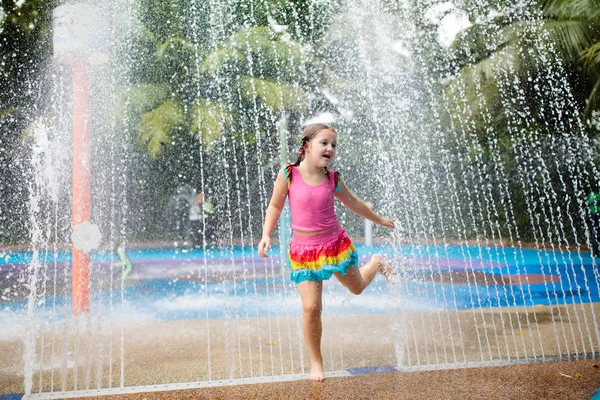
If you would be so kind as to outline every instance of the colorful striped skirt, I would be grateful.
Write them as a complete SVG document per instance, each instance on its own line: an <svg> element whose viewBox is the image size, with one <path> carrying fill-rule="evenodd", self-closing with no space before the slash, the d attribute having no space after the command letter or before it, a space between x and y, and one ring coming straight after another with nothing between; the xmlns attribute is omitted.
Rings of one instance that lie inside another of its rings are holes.
<svg viewBox="0 0 600 400"><path fill-rule="evenodd" d="M293 282L299 283L306 280L315 281L320 281L329 279L333 273L338 272L343 276L351 265L358 267L358 254L354 246L343 228L339 226L325 233L312 236L300 236L294 234L290 243L289 262L289 266L291 270L290 278Z"/></svg>

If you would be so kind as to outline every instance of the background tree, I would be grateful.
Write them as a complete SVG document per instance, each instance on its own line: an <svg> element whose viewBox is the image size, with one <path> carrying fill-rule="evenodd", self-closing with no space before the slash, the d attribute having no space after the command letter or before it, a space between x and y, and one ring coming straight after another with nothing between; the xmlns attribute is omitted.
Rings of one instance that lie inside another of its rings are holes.
<svg viewBox="0 0 600 400"><path fill-rule="evenodd" d="M22 140L23 131L36 115L42 107L45 93L43 89L45 67L51 54L51 14L56 1L41 0L21 1L3 0L0 7L0 196L3 200L0 209L0 243L6 244L26 240L28 234L26 226L28 215L27 205L28 154L29 150Z"/></svg>
<svg viewBox="0 0 600 400"><path fill-rule="evenodd" d="M573 175L573 168L592 168L595 161L588 158L585 148L595 148L593 143L581 135L597 136L599 132L593 121L598 109L598 43L600 39L598 0L541 0L524 7L516 7L509 2L462 1L458 7L470 18L471 26L458 34L446 54L445 67L438 70L438 78L445 86L442 100L451 134L447 136L449 145L464 163L457 166L467 181L477 175L493 177L496 165L503 166L513 205L515 222L523 238L534 240L536 217L556 208L558 199L568 198L569 215L578 215L582 195L596 184L586 179L587 173L573 181L567 178ZM539 222L542 232L552 227L553 222L543 218ZM499 191L492 191L494 197L504 208L503 195ZM574 222L576 231L583 232L584 221L580 219ZM527 204L527 196L537 196L542 200ZM568 241L582 240L567 232ZM571 161L577 159L577 165Z"/></svg>
<svg viewBox="0 0 600 400"><path fill-rule="evenodd" d="M525 91L525 98L531 99L529 106L536 111L536 115L553 115L540 109L535 86L541 75L547 72L542 68L552 59L559 61L564 68L564 77L571 88L583 125L593 129L590 119L595 111L600 110L599 93L600 81L600 3L596 0L539 0L526 9L520 9L501 2L483 2L465 1L462 6L474 24L459 34L449 50L448 73L455 76L447 90L454 96L459 86L463 87L463 94L470 97L471 116L481 115L477 107L481 104L472 97L480 93L485 97L485 104L495 107L493 118L499 126L506 125L506 116L501 107L499 88L508 80L514 80ZM599 133L591 129L590 134ZM475 122L481 124L480 119Z"/></svg>

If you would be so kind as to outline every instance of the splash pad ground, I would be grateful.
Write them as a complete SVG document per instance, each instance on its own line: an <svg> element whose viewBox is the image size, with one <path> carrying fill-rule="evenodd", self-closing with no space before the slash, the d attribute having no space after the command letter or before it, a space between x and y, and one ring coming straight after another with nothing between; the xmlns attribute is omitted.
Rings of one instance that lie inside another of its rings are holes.
<svg viewBox="0 0 600 400"><path fill-rule="evenodd" d="M410 400L438 398L462 400L467 399L586 399L591 398L600 383L600 374L591 368L592 363L588 361L571 361L539 364L537 365L527 364L497 367L428 371L405 373L400 372L370 373L349 377L330 378L321 384L313 383L303 380L282 382L171 391L150 392L97 397L95 398L120 400L131 399L323 399L406 399Z"/></svg>
<svg viewBox="0 0 600 400"><path fill-rule="evenodd" d="M34 366L33 393L53 391L58 398L63 384L70 396L122 394L151 398L168 389L170 397L274 398L309 394L315 398L346 398L347 390L356 390L354 398L389 398L398 392L404 398L420 398L449 393L457 398L497 393L499 398L529 398L579 398L589 398L600 385L600 373L593 368L598 356L597 342L585 340L593 317L600 310L593 278L583 285L583 278L594 277L592 260L583 252L577 264L565 254L525 250L517 262L510 262L511 249L504 249L501 258L481 257L481 248L451 248L441 258L407 251L394 257L403 264L400 284L390 288L379 278L363 296L349 296L335 280L326 285L323 348L329 381L318 387L302 381L307 371L307 351L297 348L302 342L297 316L300 308L293 288L286 283L276 262L255 259L251 251L237 248L209 254L193 250L153 249L129 251L135 270L126 284L105 285L92 299L97 308L109 310L107 299L113 295L112 318L103 318L99 312L74 324L69 318L41 314L48 328L39 330L38 351L42 359ZM23 393L23 338L18 334L25 299L4 302L2 337L0 341L0 393ZM5 253L2 282L11 281L26 264L28 253ZM68 315L69 297L53 296L54 308ZM110 260L99 254L94 266L101 271L110 271ZM68 263L68 254L56 255L56 269L61 272ZM192 392L171 392L175 389L188 389ZM567 259L558 268L553 262ZM366 256L370 249L358 248Z"/></svg>
<svg viewBox="0 0 600 400"><path fill-rule="evenodd" d="M226 353L223 341L213 340L213 354L222 354L212 359L213 373L222 377L212 382L206 382L206 364L198 360L206 360L204 327L201 321L158 321L128 326L123 334L136 339L127 341L124 351L128 355L124 378L128 387L96 390L92 388L66 394L38 395L37 398L53 398L103 396L116 399L211 398L251 398L322 399L340 398L385 399L397 398L416 399L443 397L450 399L496 398L501 399L589 399L600 386L600 372L593 366L600 363L594 359L559 361L550 357L545 362L523 363L512 362L489 364L484 367L473 362L468 369L440 365L438 370L424 370L407 368L403 371L391 366L395 363L393 343L379 340L379 334L386 331L389 315L325 319L324 347L334 340L333 329L346 331L351 340L345 351L345 370L329 372L325 384L316 384L305 381L306 375L279 375L281 366L277 362L265 372L267 376L232 380L222 379L226 374ZM2 371L1 378L4 393L22 393L22 373ZM21 343L3 342L1 352L4 366L7 360L21 359ZM119 385L119 362L115 360L113 382ZM425 338L417 346L431 345L436 339ZM543 335L552 336L551 328L547 325L542 328ZM212 329L223 329L221 321L215 320ZM475 346L466 345L467 356L472 355ZM539 312L555 313L556 308L549 308ZM83 387L85 378L82 367L81 383ZM193 383L172 384L173 381ZM54 386L60 384L58 375ZM106 369L102 379L106 380ZM51 382L44 382L46 388ZM253 361L258 364L258 356Z"/></svg>

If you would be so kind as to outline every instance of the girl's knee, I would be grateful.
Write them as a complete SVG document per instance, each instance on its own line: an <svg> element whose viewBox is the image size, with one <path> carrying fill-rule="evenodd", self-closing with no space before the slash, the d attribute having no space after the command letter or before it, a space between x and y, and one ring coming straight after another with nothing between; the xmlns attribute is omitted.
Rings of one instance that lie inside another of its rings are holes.
<svg viewBox="0 0 600 400"><path fill-rule="evenodd" d="M355 295L359 295L364 291L365 287L362 283L362 278L361 280L355 279L351 279L347 274L347 276L340 279L340 281L344 287L346 287L351 293Z"/></svg>
<svg viewBox="0 0 600 400"><path fill-rule="evenodd" d="M355 295L359 295L364 291L364 287L352 286L348 286L350 287L347 287L351 293Z"/></svg>
<svg viewBox="0 0 600 400"><path fill-rule="evenodd" d="M305 316L312 319L316 319L321 317L322 311L322 304L320 303L313 303L311 304L303 304L303 312L304 316Z"/></svg>

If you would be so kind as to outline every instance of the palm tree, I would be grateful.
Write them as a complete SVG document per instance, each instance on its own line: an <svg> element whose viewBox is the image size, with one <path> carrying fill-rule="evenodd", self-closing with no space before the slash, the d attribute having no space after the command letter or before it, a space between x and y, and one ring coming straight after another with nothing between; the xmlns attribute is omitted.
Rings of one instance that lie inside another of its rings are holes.
<svg viewBox="0 0 600 400"><path fill-rule="evenodd" d="M131 114L129 120L137 121L136 127L140 143L154 159L174 143L174 136L180 134L191 134L207 148L227 130L243 130L240 124L248 110L259 107L273 113L305 113L309 105L309 92L317 83L314 73L309 76L306 72L312 57L300 42L304 38L287 32L272 19L270 9L265 14L270 18L254 17L253 22L270 23L270 26L248 24L221 28L225 36L207 40L209 33L187 32L178 26L171 29L178 35L170 35L162 29L143 27L138 34L138 39L135 43L137 53L142 59L135 60L135 64L141 66L133 74L139 78L134 84L124 88L122 101ZM119 119L123 114L117 113Z"/></svg>
<svg viewBox="0 0 600 400"><path fill-rule="evenodd" d="M489 12L499 5L465 2L464 6L472 21L483 21L473 25L459 34L450 49L452 68L448 71L453 77L447 88L450 97L466 97L470 113L479 127L483 124L479 118L482 96L488 106L501 104L497 99L502 82L517 79L523 88L530 86L526 82L533 82L535 77L542 73L540 59L560 58L566 70L566 78L574 89L575 100L580 109L583 123L587 124L594 111L600 110L600 2L596 0L539 0L532 8L494 13ZM503 125L502 109L491 110L495 114L497 125Z"/></svg>
<svg viewBox="0 0 600 400"><path fill-rule="evenodd" d="M600 2L596 0L537 0L525 7L515 7L513 1L466 1L462 5L472 24L458 35L448 50L449 67L440 74L445 78L443 92L449 125L447 142L459 156L455 167L463 178L458 185L471 185L471 176L477 177L476 183L500 172L513 206L516 227L522 238L536 238L536 224L529 221L547 208L564 208L564 215L580 214L582 194L595 185L594 159L596 150L592 141L579 135L599 136L600 131L590 123L600 106L599 90L600 80ZM570 241L585 240L582 233L585 220L572 220L574 237ZM557 193L556 197L540 202L528 200L533 193ZM491 191L500 211L504 206L504 192ZM541 221L539 230L547 229L546 222ZM589 169L589 174L573 175ZM572 161L578 166L569 170ZM577 200L566 203L565 198Z"/></svg>

